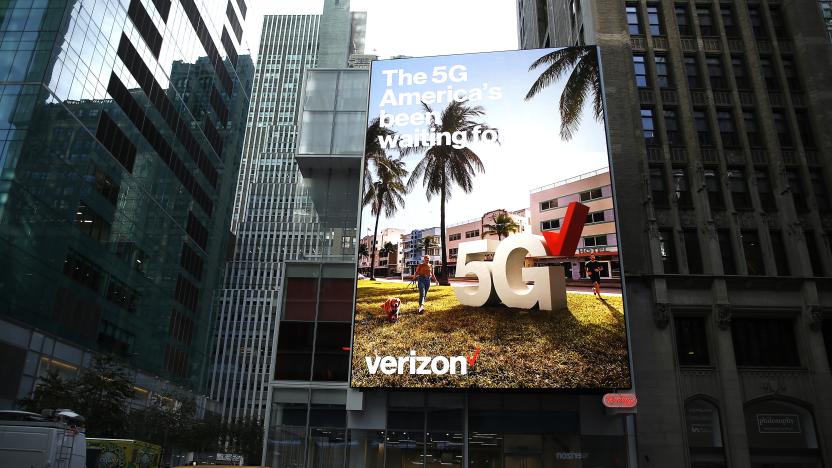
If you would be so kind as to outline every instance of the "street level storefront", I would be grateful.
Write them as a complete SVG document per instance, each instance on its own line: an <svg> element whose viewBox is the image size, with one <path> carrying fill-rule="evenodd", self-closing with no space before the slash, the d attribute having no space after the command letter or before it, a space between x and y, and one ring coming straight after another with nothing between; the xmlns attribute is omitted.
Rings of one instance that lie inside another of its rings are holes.
<svg viewBox="0 0 832 468"><path fill-rule="evenodd" d="M479 468L548 467L626 467L628 457L624 429L626 416L605 414L600 395L488 394L397 392L347 392L343 390L274 388L268 436L266 464L274 468L305 466L316 467L368 467L385 468L466 466Z"/></svg>

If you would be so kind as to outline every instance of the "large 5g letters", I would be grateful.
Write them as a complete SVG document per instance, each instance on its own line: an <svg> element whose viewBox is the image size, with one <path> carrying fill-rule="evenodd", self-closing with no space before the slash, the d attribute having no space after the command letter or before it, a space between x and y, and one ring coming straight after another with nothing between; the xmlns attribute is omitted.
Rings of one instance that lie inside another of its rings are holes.
<svg viewBox="0 0 832 468"><path fill-rule="evenodd" d="M570 256L574 254L588 211L588 206L573 201L568 207L560 233L544 233L545 239L531 234L513 234L500 242L493 240L483 240L461 243L458 251L456 277L475 277L479 280L477 286L455 285L454 290L459 302L465 305L477 307L501 302L509 307L528 309L538 304L541 310L559 310L567 308L564 267L560 266L525 267L525 257L562 256ZM493 261L485 261L486 254L493 253Z"/></svg>
<svg viewBox="0 0 832 468"><path fill-rule="evenodd" d="M525 267L525 256L542 257L548 254L541 238L528 234L514 234L501 241L483 240L461 243L458 250L456 277L476 276L479 283L475 286L454 286L455 294L461 304L477 307L501 302L509 307L528 309L538 303L541 310L560 310L566 308L566 294L564 270L562 266L535 267ZM493 262L481 260L489 253L493 253ZM534 283L527 286L528 280Z"/></svg>

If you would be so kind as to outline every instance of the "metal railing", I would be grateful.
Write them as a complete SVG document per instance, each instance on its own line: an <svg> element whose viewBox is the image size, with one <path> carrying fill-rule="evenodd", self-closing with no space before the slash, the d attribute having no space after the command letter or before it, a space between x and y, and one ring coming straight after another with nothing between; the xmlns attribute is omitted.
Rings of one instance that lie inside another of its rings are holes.
<svg viewBox="0 0 832 468"><path fill-rule="evenodd" d="M546 185L539 187L531 189L529 193L535 193L557 187L602 174L608 172L609 172L609 167L605 167L581 174Z"/></svg>

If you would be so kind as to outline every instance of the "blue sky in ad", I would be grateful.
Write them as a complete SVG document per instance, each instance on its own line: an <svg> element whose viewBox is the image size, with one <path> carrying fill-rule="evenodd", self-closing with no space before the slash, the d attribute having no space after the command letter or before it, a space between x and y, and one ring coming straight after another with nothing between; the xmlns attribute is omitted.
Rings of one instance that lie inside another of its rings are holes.
<svg viewBox="0 0 832 468"><path fill-rule="evenodd" d="M529 101L525 101L525 95L545 67L529 71L529 67L536 59L555 49L532 50L484 53L379 61L373 63L369 111L370 120L384 112L390 114L407 114L424 112L418 100L409 105L389 104L390 97L402 97L400 93L433 91L447 96L449 85L453 91L466 90L469 96L475 88L480 90L483 99L469 103L484 107L486 113L478 120L500 130L500 144L483 141L467 144L483 161L486 171L475 175L472 193L466 194L456 186L446 206L446 221L448 225L481 217L483 213L496 209L514 210L528 207L531 189L587 172L608 166L607 146L603 124L592 117L590 95L585 103L580 128L570 141L562 141L559 134L560 120L558 105L568 74L552 84ZM379 228L400 228L406 231L440 225L439 198L434 196L428 203L421 180L406 197L406 205L392 218L381 218ZM424 122L390 126L400 135L413 134L427 128ZM433 82L432 77L438 66L437 78L442 81L442 70L455 70L456 81ZM367 207L363 212L362 237L374 225ZM424 84L410 83L402 74L414 75L423 71L427 76ZM418 153L405 157L408 170L412 170L424 153ZM434 111L441 112L448 104L447 98L430 105ZM388 102L381 106L386 91ZM396 156L395 149L387 153ZM404 79L404 85L400 86L400 78Z"/></svg>

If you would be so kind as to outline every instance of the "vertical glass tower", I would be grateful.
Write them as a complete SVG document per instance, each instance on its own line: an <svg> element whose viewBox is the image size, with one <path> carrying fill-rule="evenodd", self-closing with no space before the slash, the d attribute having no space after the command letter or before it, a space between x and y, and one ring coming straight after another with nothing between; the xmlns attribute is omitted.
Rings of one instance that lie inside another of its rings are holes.
<svg viewBox="0 0 832 468"><path fill-rule="evenodd" d="M321 15L277 15L264 18L244 151L234 207L232 230L236 235L234 258L227 264L224 284L219 294L218 328L210 395L222 403L225 417L231 419L242 417L264 418L268 402L268 391L275 341L285 299L280 292L286 281L287 264L319 260L335 251L351 256L354 250L354 224L342 223L336 228L330 227L327 213L335 212L321 196L330 181L315 179L304 173L296 154L298 150L321 142L299 142L298 126L320 122L300 122L298 109L302 108L304 79L308 70L320 67L345 67L350 53L362 53L366 13L349 11L349 1L326 0ZM279 359L292 359L291 353L277 352ZM304 330L298 330L294 339L303 340ZM363 133L363 122L350 130ZM351 231L344 235L342 227L348 225ZM303 357L294 366L303 368Z"/></svg>
<svg viewBox="0 0 832 468"><path fill-rule="evenodd" d="M0 321L0 356L9 367L12 383L4 383L0 404L26 395L46 368L76 369L87 364L94 353L111 353L136 370L137 380L173 383L196 392L206 391L208 358L214 321L212 304L228 249L230 220L253 70L251 57L240 54L245 1L224 3L198 0L11 0L0 5L0 260Z"/></svg>

